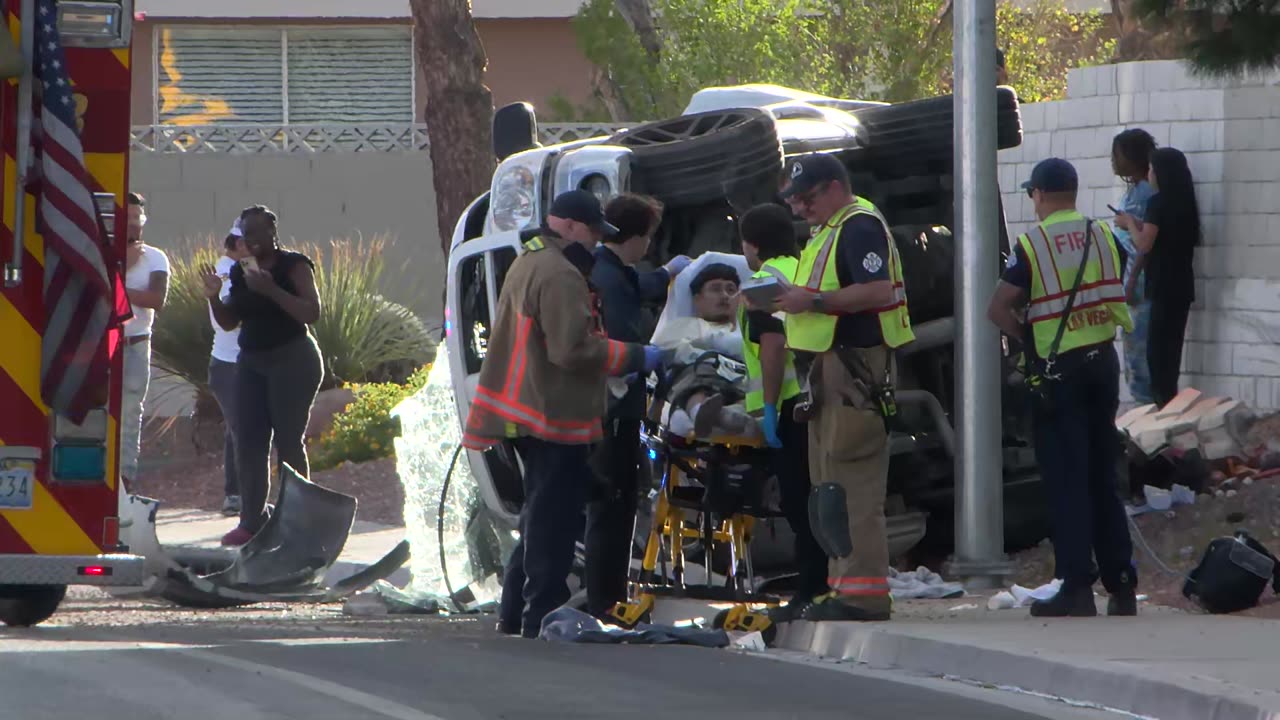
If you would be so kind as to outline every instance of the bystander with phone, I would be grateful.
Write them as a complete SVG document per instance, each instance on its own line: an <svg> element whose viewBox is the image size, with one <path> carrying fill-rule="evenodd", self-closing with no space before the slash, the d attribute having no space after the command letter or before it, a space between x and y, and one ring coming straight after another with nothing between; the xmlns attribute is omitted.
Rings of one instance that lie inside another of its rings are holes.
<svg viewBox="0 0 1280 720"><path fill-rule="evenodd" d="M221 328L210 307L209 314L214 333L208 376L208 386L220 408L224 423L224 499L222 511L225 516L240 515L241 507L235 434L237 423L235 403L239 350L239 328L228 330ZM238 217L224 241L224 254L216 261L215 272L221 281L220 298L224 303L230 300L230 273L237 263L249 255L244 242L240 221Z"/></svg>
<svg viewBox="0 0 1280 720"><path fill-rule="evenodd" d="M1115 238L1127 256L1124 272L1126 298L1134 328L1124 333L1125 378L1133 400L1141 405L1154 402L1147 354L1148 330L1152 304L1144 291L1144 272L1148 259L1136 246L1131 232L1116 221ZM1120 202L1120 208L1108 206L1117 216L1122 214L1138 218L1144 218L1149 199L1156 192L1148 180L1150 155L1157 148L1154 138L1145 130L1134 128L1123 131L1114 137L1112 148L1112 171L1126 183L1126 190Z"/></svg>
<svg viewBox="0 0 1280 720"><path fill-rule="evenodd" d="M1190 308L1194 300L1194 248L1201 240L1201 223L1192 175L1185 155L1175 148L1158 148L1151 153L1148 180L1155 191L1142 218L1123 212L1117 214L1115 224L1131 233L1135 247L1145 258L1145 280L1143 289L1151 304L1147 346L1153 402L1163 407L1177 394L1185 334Z"/></svg>
<svg viewBox="0 0 1280 720"><path fill-rule="evenodd" d="M254 206L241 212L240 226L247 255L239 260L229 274L230 288L225 301L222 296L222 282L214 268L206 268L204 283L212 314L223 330L240 330L235 400L237 464L242 505L239 525L221 538L224 546L241 546L250 540L268 520L267 504L270 488L270 447L274 440L279 460L306 478L310 474L304 439L311 409L324 374L321 353L308 327L319 319L320 305L312 260L302 254L281 249L278 242L277 215L264 206Z"/></svg>

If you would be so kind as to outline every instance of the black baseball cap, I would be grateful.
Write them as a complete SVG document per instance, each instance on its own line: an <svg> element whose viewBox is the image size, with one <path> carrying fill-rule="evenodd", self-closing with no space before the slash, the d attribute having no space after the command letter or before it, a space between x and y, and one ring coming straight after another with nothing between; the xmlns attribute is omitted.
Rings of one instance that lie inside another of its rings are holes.
<svg viewBox="0 0 1280 720"><path fill-rule="evenodd" d="M833 181L840 181L845 187L849 185L848 172L839 159L829 153L813 153L797 157L787 164L786 173L788 183L780 193L784 199L809 191L822 184Z"/></svg>
<svg viewBox="0 0 1280 720"><path fill-rule="evenodd" d="M583 223L606 236L616 236L619 231L616 227L605 220L603 209L599 200L595 195L585 190L578 189L565 192L555 198L549 211L548 215Z"/></svg>
<svg viewBox="0 0 1280 720"><path fill-rule="evenodd" d="M1030 179L1021 185L1026 190L1039 190L1043 192L1074 192L1078 190L1078 175L1076 170L1070 162L1060 158L1050 158L1041 161L1034 167Z"/></svg>

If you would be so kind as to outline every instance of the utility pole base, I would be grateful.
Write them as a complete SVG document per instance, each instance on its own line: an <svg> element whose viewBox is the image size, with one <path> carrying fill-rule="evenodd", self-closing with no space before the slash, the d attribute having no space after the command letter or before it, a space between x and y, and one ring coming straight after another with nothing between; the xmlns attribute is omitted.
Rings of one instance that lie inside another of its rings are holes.
<svg viewBox="0 0 1280 720"><path fill-rule="evenodd" d="M968 590L987 590L1007 587L1008 579L1014 572L1014 564L1006 559L994 561L968 561L954 560L948 563L944 569L948 576L959 579Z"/></svg>

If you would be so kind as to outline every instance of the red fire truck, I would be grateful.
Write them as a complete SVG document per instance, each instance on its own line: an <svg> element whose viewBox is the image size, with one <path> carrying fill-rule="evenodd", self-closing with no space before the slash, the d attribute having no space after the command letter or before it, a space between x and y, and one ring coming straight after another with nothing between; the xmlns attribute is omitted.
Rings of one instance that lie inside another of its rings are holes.
<svg viewBox="0 0 1280 720"><path fill-rule="evenodd" d="M2 0L7 35L0 38L6 80L0 91L0 143L3 147L3 222L0 228L0 257L4 270L0 307L0 620L9 625L30 626L51 617L70 585L140 585L144 562L120 544L118 459L122 369L120 352L102 354L89 375L107 378L89 409L60 413L45 386L51 374L66 379L65 368L52 368L46 347L54 334L77 330L76 318L59 317L66 291L55 273L65 258L52 256L47 236L68 234L57 222L75 224L101 256L97 261L113 276L124 253L130 117L132 0ZM86 212L70 219L54 215L60 203L74 203Z"/></svg>

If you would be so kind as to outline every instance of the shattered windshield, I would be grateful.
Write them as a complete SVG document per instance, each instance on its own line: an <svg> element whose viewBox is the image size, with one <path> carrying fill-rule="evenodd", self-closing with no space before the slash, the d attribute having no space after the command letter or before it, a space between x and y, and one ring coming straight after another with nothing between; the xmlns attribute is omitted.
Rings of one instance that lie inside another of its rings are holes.
<svg viewBox="0 0 1280 720"><path fill-rule="evenodd" d="M497 530L480 496L479 487L461 445L460 430L446 348L441 344L424 388L397 405L392 414L401 420L402 434L395 441L398 474L405 491L404 514L406 533L412 548L410 592L416 596L428 596L440 602L442 606L469 609L497 600L498 576L515 539Z"/></svg>

